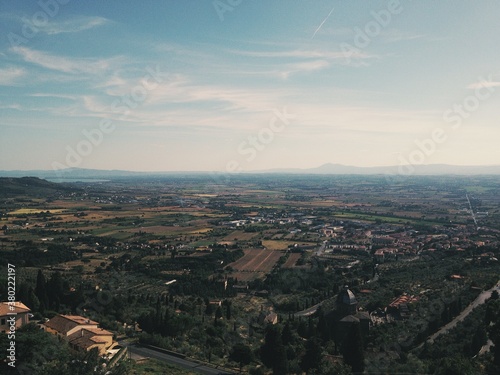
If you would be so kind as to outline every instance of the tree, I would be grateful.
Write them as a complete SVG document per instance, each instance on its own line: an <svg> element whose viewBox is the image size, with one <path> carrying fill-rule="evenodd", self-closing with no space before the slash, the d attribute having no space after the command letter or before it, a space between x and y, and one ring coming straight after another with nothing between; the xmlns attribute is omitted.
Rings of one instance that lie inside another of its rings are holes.
<svg viewBox="0 0 500 375"><path fill-rule="evenodd" d="M46 281L42 271L40 269L38 270L36 286L35 290L35 294L40 302L40 311L44 312L44 310L49 308L49 301L46 288Z"/></svg>
<svg viewBox="0 0 500 375"><path fill-rule="evenodd" d="M285 348L282 344L276 348L275 355L275 359L274 359L272 368L273 370L273 375L288 375L288 364L286 352Z"/></svg>
<svg viewBox="0 0 500 375"><path fill-rule="evenodd" d="M206 304L205 314L210 316L211 314L212 316L213 310L212 303L211 305L207 299Z"/></svg>
<svg viewBox="0 0 500 375"><path fill-rule="evenodd" d="M281 337L281 331L278 325L267 325L266 330L265 339L260 351L262 362L268 367L273 369L273 374L278 375L285 375L288 371L288 366L285 347L284 346Z"/></svg>
<svg viewBox="0 0 500 375"><path fill-rule="evenodd" d="M282 341L285 346L291 344L293 340L293 336L289 321L287 321L284 326L281 336L282 337Z"/></svg>
<svg viewBox="0 0 500 375"><path fill-rule="evenodd" d="M240 372L241 373L243 366L250 364L253 359L253 357L252 352L250 347L244 344L240 343L239 343L235 345L234 345L231 351L229 358L233 361L238 363L239 364Z"/></svg>
<svg viewBox="0 0 500 375"><path fill-rule="evenodd" d="M229 320L230 320L232 315L231 308L231 303L230 300L227 304L226 309L226 319Z"/></svg>
<svg viewBox="0 0 500 375"><path fill-rule="evenodd" d="M345 363L351 366L354 373L358 372L360 373L364 371L364 359L363 344L361 332L360 325L359 323L353 323L350 328L348 333L342 344L342 352Z"/></svg>
<svg viewBox="0 0 500 375"><path fill-rule="evenodd" d="M22 302L27 306L33 311L35 312L39 311L40 307L40 303L38 297L35 295L33 287L29 286L28 284L23 282L20 287L18 294L18 300Z"/></svg>
<svg viewBox="0 0 500 375"><path fill-rule="evenodd" d="M54 272L51 277L47 283L47 294L51 308L59 309L60 300L63 295L64 291L63 279L60 272Z"/></svg>
<svg viewBox="0 0 500 375"><path fill-rule="evenodd" d="M496 289L492 291L491 294L490 299L493 300L498 300L499 298L499 293Z"/></svg>
<svg viewBox="0 0 500 375"><path fill-rule="evenodd" d="M494 365L500 367L500 300L498 299L494 300L488 304L488 308L492 307L491 308L491 320L492 324L489 326L488 330L489 336L492 341L494 345L493 351L494 353Z"/></svg>
<svg viewBox="0 0 500 375"><path fill-rule="evenodd" d="M307 341L306 346L306 351L300 362L300 366L307 374L312 369L317 369L321 366L322 358L322 349L318 338L314 337Z"/></svg>
<svg viewBox="0 0 500 375"><path fill-rule="evenodd" d="M478 374L477 369L473 365L471 361L467 358L459 356L453 357L447 357L440 360L436 366L436 370L433 374L440 375L469 375Z"/></svg>
<svg viewBox="0 0 500 375"><path fill-rule="evenodd" d="M222 310L220 306L218 306L215 313L214 320L214 325L217 325L217 323L223 316Z"/></svg>

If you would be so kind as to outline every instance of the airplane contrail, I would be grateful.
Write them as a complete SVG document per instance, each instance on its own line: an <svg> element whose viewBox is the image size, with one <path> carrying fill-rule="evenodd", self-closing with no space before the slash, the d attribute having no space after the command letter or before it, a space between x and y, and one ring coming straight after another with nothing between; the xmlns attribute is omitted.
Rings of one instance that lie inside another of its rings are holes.
<svg viewBox="0 0 500 375"><path fill-rule="evenodd" d="M333 7L327 16L321 23L315 31L312 37L310 38L313 39L316 34L327 20L330 16L332 13L334 9L334 7Z"/></svg>

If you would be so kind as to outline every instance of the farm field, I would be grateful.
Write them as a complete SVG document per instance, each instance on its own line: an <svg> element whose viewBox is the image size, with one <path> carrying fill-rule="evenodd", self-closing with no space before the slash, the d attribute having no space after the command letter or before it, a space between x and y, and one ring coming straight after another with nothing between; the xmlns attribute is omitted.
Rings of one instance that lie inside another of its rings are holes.
<svg viewBox="0 0 500 375"><path fill-rule="evenodd" d="M297 262L300 258L303 255L300 253L291 253L286 261L283 265L282 268L294 268Z"/></svg>
<svg viewBox="0 0 500 375"><path fill-rule="evenodd" d="M280 258L285 252L262 249L248 249L243 251L245 255L236 261L227 266L230 267L234 270L232 276L238 279L238 281L249 281L257 278L261 278L271 271Z"/></svg>
<svg viewBox="0 0 500 375"><path fill-rule="evenodd" d="M237 230L225 236L222 240L223 241L234 241L235 239L239 241L246 241L250 240L259 235L259 233L253 232L246 232Z"/></svg>

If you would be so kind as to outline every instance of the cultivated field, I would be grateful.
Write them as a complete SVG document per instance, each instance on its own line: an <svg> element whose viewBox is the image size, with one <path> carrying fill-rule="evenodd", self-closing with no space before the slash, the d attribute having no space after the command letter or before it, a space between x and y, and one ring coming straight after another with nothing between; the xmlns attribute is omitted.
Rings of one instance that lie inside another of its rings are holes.
<svg viewBox="0 0 500 375"><path fill-rule="evenodd" d="M284 253L281 251L275 251L264 249L249 249L244 251L245 255L236 261L228 265L234 269L232 276L237 278L240 281L248 281L259 278L263 278L266 274L270 272L279 259Z"/></svg>
<svg viewBox="0 0 500 375"><path fill-rule="evenodd" d="M297 262L300 258L302 254L300 253L291 253L288 258L286 262L284 263L282 267L285 268L293 268L296 264Z"/></svg>
<svg viewBox="0 0 500 375"><path fill-rule="evenodd" d="M226 241L234 241L235 239L239 241L247 241L259 235L259 233L255 232L245 232L241 230L241 231L236 230L226 236L221 240Z"/></svg>

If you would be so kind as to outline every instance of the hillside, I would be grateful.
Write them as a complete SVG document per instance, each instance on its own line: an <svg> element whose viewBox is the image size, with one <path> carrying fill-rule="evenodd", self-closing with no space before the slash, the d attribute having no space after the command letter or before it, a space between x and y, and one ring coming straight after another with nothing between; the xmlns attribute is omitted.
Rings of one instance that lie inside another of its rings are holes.
<svg viewBox="0 0 500 375"><path fill-rule="evenodd" d="M25 195L33 197L41 197L51 195L55 193L66 191L72 189L66 185L54 183L35 177L26 177L16 178L0 177L0 198L8 198Z"/></svg>

